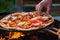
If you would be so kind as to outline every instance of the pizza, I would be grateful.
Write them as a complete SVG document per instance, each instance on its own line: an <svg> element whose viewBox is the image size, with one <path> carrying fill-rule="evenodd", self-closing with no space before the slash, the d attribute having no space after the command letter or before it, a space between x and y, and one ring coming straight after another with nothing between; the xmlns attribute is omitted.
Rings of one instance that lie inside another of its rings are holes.
<svg viewBox="0 0 60 40"><path fill-rule="evenodd" d="M37 12L15 12L17 13L13 13L8 15L0 20L0 23L1 27L8 29L23 30L26 31L30 30L34 30L43 28L53 23L54 19L51 15L48 15L44 13L41 14L43 15L38 15Z"/></svg>

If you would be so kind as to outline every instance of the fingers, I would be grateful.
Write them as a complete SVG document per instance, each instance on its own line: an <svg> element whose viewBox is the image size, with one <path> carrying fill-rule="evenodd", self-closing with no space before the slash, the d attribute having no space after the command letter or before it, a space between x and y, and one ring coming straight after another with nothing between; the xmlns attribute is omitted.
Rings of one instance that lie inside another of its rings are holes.
<svg viewBox="0 0 60 40"><path fill-rule="evenodd" d="M49 14L51 7L49 6L47 6L46 14Z"/></svg>
<svg viewBox="0 0 60 40"><path fill-rule="evenodd" d="M44 0L42 1L36 6L36 10L38 14L41 14L42 11L41 11L43 7L47 6L46 7L47 9L46 12L48 15L49 13L51 8L52 2L52 0L47 1L49 0Z"/></svg>
<svg viewBox="0 0 60 40"><path fill-rule="evenodd" d="M36 11L38 14L39 16L41 13L42 8L44 7L38 4L36 7Z"/></svg>
<svg viewBox="0 0 60 40"><path fill-rule="evenodd" d="M43 11L41 11L45 4L45 1L42 0L37 6L36 4L36 10L39 16L42 12Z"/></svg>
<svg viewBox="0 0 60 40"><path fill-rule="evenodd" d="M46 9L47 7L46 13L49 14L52 4L52 1L49 1L51 2L47 4Z"/></svg>

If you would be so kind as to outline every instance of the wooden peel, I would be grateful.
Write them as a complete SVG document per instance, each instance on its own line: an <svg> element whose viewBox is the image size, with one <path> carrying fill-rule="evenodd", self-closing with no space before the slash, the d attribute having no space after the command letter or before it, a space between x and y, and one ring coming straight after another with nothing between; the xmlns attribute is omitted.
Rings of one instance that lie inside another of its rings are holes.
<svg viewBox="0 0 60 40"><path fill-rule="evenodd" d="M58 40L60 40L60 31L58 32L58 30L60 29L54 27L51 29L55 30L55 31L50 30L50 28L48 31L58 36ZM56 31L57 31L57 32L54 32Z"/></svg>
<svg viewBox="0 0 60 40"><path fill-rule="evenodd" d="M53 30L48 29L48 32L52 33L56 35L60 35L56 32L54 32L59 30L59 29L54 27L52 28ZM53 31L54 30L56 31Z"/></svg>

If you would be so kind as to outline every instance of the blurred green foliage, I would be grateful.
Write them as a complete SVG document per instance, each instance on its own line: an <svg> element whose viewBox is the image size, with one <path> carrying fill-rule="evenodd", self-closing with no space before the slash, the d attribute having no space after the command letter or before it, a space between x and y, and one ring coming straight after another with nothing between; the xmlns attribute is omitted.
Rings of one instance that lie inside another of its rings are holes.
<svg viewBox="0 0 60 40"><path fill-rule="evenodd" d="M14 0L0 0L0 12L7 12L11 11L14 7Z"/></svg>

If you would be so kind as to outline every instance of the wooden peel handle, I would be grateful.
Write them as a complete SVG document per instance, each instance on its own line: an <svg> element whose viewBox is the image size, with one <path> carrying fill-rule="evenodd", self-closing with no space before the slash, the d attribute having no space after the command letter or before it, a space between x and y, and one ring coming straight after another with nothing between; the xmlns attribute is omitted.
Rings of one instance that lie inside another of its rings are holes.
<svg viewBox="0 0 60 40"><path fill-rule="evenodd" d="M53 31L51 30L50 29L48 31L58 36L58 40L60 40L60 29L54 27L52 29L56 31ZM57 31L57 32L54 32ZM59 32L58 32L59 31Z"/></svg>
<svg viewBox="0 0 60 40"><path fill-rule="evenodd" d="M54 27L52 28L53 30L47 29L49 30L47 31L56 35L60 35L56 33L58 32L54 32L59 30L59 29ZM53 31L54 29L56 31Z"/></svg>

